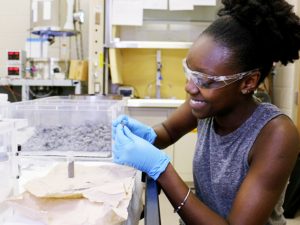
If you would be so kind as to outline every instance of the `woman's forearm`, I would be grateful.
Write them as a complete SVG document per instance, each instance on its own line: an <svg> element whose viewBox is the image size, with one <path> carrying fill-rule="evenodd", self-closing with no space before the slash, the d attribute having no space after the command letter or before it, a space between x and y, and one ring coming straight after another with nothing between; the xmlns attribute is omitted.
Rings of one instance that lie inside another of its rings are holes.
<svg viewBox="0 0 300 225"><path fill-rule="evenodd" d="M204 225L210 224L219 225L228 225L228 222L221 217L210 209L204 204L191 192L188 195L189 187L185 183L179 176L172 165L173 164L169 164L164 172L160 176L157 180L172 205L177 212L187 225L191 225L195 224L199 225L203 224ZM182 207L178 210L178 208L181 204L183 203ZM186 195L187 199L185 200Z"/></svg>

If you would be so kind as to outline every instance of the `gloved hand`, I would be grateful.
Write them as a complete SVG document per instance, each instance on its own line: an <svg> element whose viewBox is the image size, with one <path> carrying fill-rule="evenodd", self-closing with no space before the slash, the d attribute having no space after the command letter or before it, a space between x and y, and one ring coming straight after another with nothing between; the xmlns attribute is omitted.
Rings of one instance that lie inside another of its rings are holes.
<svg viewBox="0 0 300 225"><path fill-rule="evenodd" d="M129 128L132 133L146 140L152 144L153 144L157 136L153 128L142 123L132 118L125 115L120 115L112 124L112 132L113 140L115 137L116 129L117 125L121 123Z"/></svg>
<svg viewBox="0 0 300 225"><path fill-rule="evenodd" d="M116 128L115 141L113 147L113 161L116 163L133 167L146 173L155 180L159 177L161 173L165 171L166 168L170 161L169 157L162 151L158 149L151 144L147 141L135 135L125 126L119 124Z"/></svg>

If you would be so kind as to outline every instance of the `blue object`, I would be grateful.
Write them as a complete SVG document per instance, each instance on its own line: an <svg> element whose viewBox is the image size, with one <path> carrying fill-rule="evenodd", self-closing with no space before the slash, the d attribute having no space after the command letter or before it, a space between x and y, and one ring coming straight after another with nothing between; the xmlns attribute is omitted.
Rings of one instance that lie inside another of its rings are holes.
<svg viewBox="0 0 300 225"><path fill-rule="evenodd" d="M132 118L125 115L120 115L112 124L112 135L114 140L115 132L116 128L119 124L126 125L132 133L146 140L152 144L153 144L157 136L153 128L142 123Z"/></svg>
<svg viewBox="0 0 300 225"><path fill-rule="evenodd" d="M161 225L160 213L159 200L159 190L157 182L152 179L152 178L147 176L146 179L145 201L144 213L145 215L144 222L145 220L145 225Z"/></svg>
<svg viewBox="0 0 300 225"><path fill-rule="evenodd" d="M115 141L113 147L113 161L118 164L130 166L144 172L148 175L155 180L159 177L161 173L165 171L166 168L170 161L169 157L162 151L158 149L151 144L147 141L134 134L129 130L127 126L123 126L121 123L116 126Z"/></svg>
<svg viewBox="0 0 300 225"><path fill-rule="evenodd" d="M35 30L30 33L41 36L48 36L46 37L50 36L61 37L67 36L66 37L74 36L79 32L72 30L54 30L48 29L45 29L41 30Z"/></svg>

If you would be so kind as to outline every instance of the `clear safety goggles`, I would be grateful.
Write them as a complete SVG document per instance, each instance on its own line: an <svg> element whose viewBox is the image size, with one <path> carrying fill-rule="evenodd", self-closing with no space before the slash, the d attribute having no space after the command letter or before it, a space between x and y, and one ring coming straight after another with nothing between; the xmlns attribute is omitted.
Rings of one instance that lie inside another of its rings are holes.
<svg viewBox="0 0 300 225"><path fill-rule="evenodd" d="M254 72L259 70L255 69L248 71L236 74L223 76L217 76L209 75L197 71L193 71L189 69L187 65L186 59L187 58L183 59L183 67L185 75L188 81L192 80L195 85L199 88L206 89L215 89L224 87L245 77L252 74Z"/></svg>

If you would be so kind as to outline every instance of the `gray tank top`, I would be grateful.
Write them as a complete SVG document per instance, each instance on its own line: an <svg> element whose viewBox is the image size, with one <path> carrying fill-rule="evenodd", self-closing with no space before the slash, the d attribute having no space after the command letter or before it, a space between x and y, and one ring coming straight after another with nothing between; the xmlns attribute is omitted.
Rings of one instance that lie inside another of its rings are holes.
<svg viewBox="0 0 300 225"><path fill-rule="evenodd" d="M269 121L277 116L282 114L276 106L268 103L261 103L254 112L238 129L227 135L221 136L215 133L214 126L214 119L210 118L199 120L198 125L198 138L193 163L193 172L196 195L209 207L214 211L226 219L229 213L238 190L249 169L248 156L250 150L260 131ZM283 214L282 206L284 193L283 193L272 214L267 224L270 225L281 225L286 224Z"/></svg>

